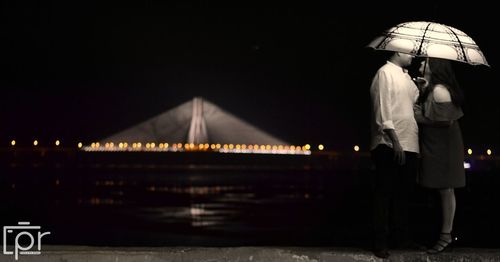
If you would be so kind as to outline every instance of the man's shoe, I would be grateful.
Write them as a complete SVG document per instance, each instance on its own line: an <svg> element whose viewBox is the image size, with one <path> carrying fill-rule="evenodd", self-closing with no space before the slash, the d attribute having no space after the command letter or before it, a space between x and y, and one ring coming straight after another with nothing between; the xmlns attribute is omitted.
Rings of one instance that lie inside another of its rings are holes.
<svg viewBox="0 0 500 262"><path fill-rule="evenodd" d="M387 249L377 249L373 251L373 253L375 256L380 258L384 258L384 259L389 257L390 255L390 254Z"/></svg>

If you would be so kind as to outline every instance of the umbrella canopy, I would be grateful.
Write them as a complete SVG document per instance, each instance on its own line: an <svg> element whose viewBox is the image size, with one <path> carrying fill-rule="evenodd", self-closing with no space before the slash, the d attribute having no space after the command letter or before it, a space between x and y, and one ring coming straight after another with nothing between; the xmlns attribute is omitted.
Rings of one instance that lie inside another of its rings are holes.
<svg viewBox="0 0 500 262"><path fill-rule="evenodd" d="M430 57L447 59L467 63L473 65L484 65L489 66L483 53L473 39L463 32L453 27L438 23L432 22L418 21L416 22L407 22L399 24L385 31L382 35L375 38L368 46L377 50L385 50L405 53L420 57Z"/></svg>

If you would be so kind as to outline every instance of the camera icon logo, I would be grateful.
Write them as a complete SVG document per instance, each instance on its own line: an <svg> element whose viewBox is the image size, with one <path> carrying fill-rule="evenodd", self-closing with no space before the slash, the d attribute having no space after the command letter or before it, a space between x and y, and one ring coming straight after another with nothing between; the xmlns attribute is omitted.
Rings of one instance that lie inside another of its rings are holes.
<svg viewBox="0 0 500 262"><path fill-rule="evenodd" d="M41 255L41 241L43 236L51 234L48 232L41 232L41 226L34 226L30 225L30 222L18 222L18 226L3 226L3 255L14 255L16 261L17 259L18 261L19 255ZM13 244L9 244L9 240L13 240ZM36 243L36 248L33 247Z"/></svg>

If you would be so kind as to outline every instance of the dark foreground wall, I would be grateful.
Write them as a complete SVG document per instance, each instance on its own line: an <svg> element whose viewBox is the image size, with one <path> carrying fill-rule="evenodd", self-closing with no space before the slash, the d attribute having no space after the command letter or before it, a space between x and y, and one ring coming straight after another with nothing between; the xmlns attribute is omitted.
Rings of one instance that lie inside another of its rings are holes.
<svg viewBox="0 0 500 262"><path fill-rule="evenodd" d="M39 262L66 261L91 261L95 262L108 261L141 261L148 262L165 261L174 262L189 261L210 262L219 261L223 262L227 261L280 262L298 261L302 262L381 261L368 251L354 248L322 247L318 248L290 247L226 247L222 248L210 247L178 247L144 248L131 247L127 248L119 248L67 246L45 246L40 255L26 256L20 256L18 261L35 261ZM469 249L462 248L437 255L428 255L423 252L403 250L392 251L389 261L410 262L432 261L436 262L461 261L465 262L472 261L491 262L500 260L500 251L488 249ZM13 256L0 255L0 261L14 261Z"/></svg>

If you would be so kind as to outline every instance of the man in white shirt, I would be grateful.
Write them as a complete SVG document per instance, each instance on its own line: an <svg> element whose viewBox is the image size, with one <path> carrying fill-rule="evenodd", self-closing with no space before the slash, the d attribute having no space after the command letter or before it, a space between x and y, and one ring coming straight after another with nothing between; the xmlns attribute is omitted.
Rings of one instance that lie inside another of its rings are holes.
<svg viewBox="0 0 500 262"><path fill-rule="evenodd" d="M375 166L374 221L374 254L379 257L386 258L390 256L388 251L390 238L397 243L409 243L409 212L408 208L409 200L409 194L415 183L417 167L417 156L419 152L418 135L418 127L414 115L413 107L419 95L418 89L405 68L411 64L413 56L403 53L395 52L386 63L378 70L373 79L370 90L372 105L371 144L370 148Z"/></svg>

